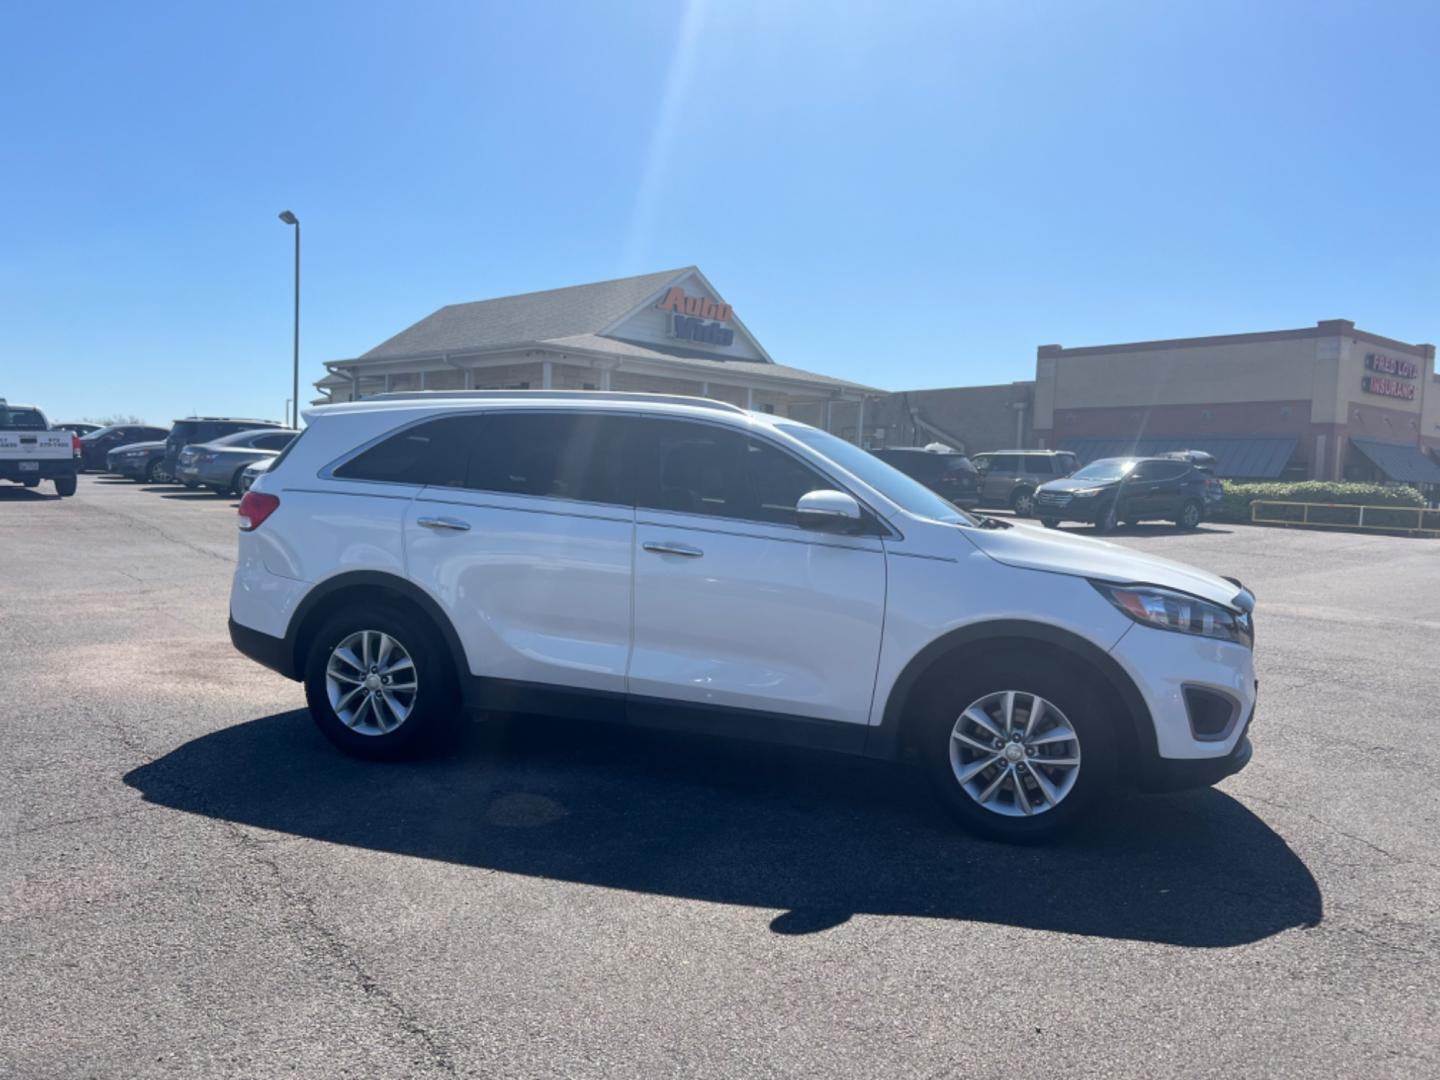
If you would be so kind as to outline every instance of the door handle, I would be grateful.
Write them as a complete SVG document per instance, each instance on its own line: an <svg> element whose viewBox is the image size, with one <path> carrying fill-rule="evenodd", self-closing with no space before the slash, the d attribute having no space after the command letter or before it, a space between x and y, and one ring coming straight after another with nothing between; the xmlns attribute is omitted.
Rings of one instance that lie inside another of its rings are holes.
<svg viewBox="0 0 1440 1080"><path fill-rule="evenodd" d="M658 542L643 542L642 547L646 552L675 555L692 558L697 558L703 556L703 550L686 545L681 544Z"/></svg>
<svg viewBox="0 0 1440 1080"><path fill-rule="evenodd" d="M471 528L468 523L452 518L439 517L441 518L422 517L416 519L416 525L436 530L467 531Z"/></svg>

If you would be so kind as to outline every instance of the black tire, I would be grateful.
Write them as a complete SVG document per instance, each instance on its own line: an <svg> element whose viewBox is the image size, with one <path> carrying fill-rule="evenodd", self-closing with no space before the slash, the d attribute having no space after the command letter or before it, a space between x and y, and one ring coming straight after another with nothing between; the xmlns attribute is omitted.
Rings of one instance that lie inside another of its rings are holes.
<svg viewBox="0 0 1440 1080"><path fill-rule="evenodd" d="M1198 528L1204 516L1203 506L1199 501L1191 499L1184 503L1175 522L1176 527L1182 530L1192 530Z"/></svg>
<svg viewBox="0 0 1440 1080"><path fill-rule="evenodd" d="M222 497L228 496L229 492L227 487L220 485L203 485L207 490L214 495Z"/></svg>
<svg viewBox="0 0 1440 1080"><path fill-rule="evenodd" d="M340 611L327 620L310 643L305 666L305 694L312 717L324 735L345 753L373 760L398 760L435 750L451 740L460 727L461 705L456 674L444 641L427 619L403 607L359 605ZM397 640L413 660L417 688L411 712L395 729L382 734L364 734L349 727L333 707L327 689L326 669L333 650L354 632L376 630Z"/></svg>
<svg viewBox="0 0 1440 1080"><path fill-rule="evenodd" d="M1013 493L1010 502L1011 509L1016 516L1028 518L1034 515L1035 510L1034 491L1022 489Z"/></svg>
<svg viewBox="0 0 1440 1080"><path fill-rule="evenodd" d="M39 486L40 480L38 479L26 479L22 481L25 488L35 488Z"/></svg>
<svg viewBox="0 0 1440 1080"><path fill-rule="evenodd" d="M62 497L69 497L75 495L77 488L77 477L73 476L69 476L55 477L54 483L57 494Z"/></svg>
<svg viewBox="0 0 1440 1080"><path fill-rule="evenodd" d="M1048 529L1056 529L1059 527L1060 523L1059 519L1051 517L1045 517L1040 519L1043 526Z"/></svg>
<svg viewBox="0 0 1440 1080"><path fill-rule="evenodd" d="M916 718L921 762L935 793L960 824L970 832L994 840L1013 843L1041 843L1057 837L1075 825L1113 790L1118 762L1118 740L1102 698L1085 678L1062 666L1041 664L1018 653L1008 653L979 664L970 664L933 690ZM1059 709L1077 736L1081 763L1072 788L1056 805L1030 816L1004 816L981 805L961 786L951 760L952 733L963 710L989 693L1008 690L1039 695Z"/></svg>

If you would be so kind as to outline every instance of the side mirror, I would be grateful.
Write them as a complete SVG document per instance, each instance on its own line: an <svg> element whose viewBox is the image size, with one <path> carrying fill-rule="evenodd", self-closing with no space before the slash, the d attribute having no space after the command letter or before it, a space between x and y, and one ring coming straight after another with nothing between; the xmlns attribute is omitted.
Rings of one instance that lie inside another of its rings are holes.
<svg viewBox="0 0 1440 1080"><path fill-rule="evenodd" d="M799 500L796 507L796 520L799 527L832 532L853 532L859 529L863 519L861 508L856 499L847 493L835 490L816 490L805 494Z"/></svg>

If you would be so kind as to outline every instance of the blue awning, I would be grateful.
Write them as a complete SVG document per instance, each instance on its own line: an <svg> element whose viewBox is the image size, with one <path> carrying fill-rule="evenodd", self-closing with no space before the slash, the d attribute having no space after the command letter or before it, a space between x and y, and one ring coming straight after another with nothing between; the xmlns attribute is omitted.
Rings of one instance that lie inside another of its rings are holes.
<svg viewBox="0 0 1440 1080"><path fill-rule="evenodd" d="M1408 483L1440 484L1440 467L1413 444L1394 443L1351 437L1350 443L1392 480Z"/></svg>
<svg viewBox="0 0 1440 1080"><path fill-rule="evenodd" d="M1216 458L1216 472L1220 477L1236 479L1272 479L1280 476L1294 453L1297 441L1295 436L1245 437L1201 436L1145 437L1136 439L1096 438L1061 438L1059 448L1076 452L1083 464L1106 457L1151 456L1182 450L1202 450Z"/></svg>

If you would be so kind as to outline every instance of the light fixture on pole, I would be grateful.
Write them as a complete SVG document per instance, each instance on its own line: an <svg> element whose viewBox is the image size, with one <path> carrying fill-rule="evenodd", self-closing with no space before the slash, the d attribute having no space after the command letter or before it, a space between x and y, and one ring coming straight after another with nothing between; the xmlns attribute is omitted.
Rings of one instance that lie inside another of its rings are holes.
<svg viewBox="0 0 1440 1080"><path fill-rule="evenodd" d="M298 217L288 209L279 213L279 220L295 228L294 293L293 365L292 378L292 403L289 420L291 427L298 430L299 332L300 306L300 223Z"/></svg>

